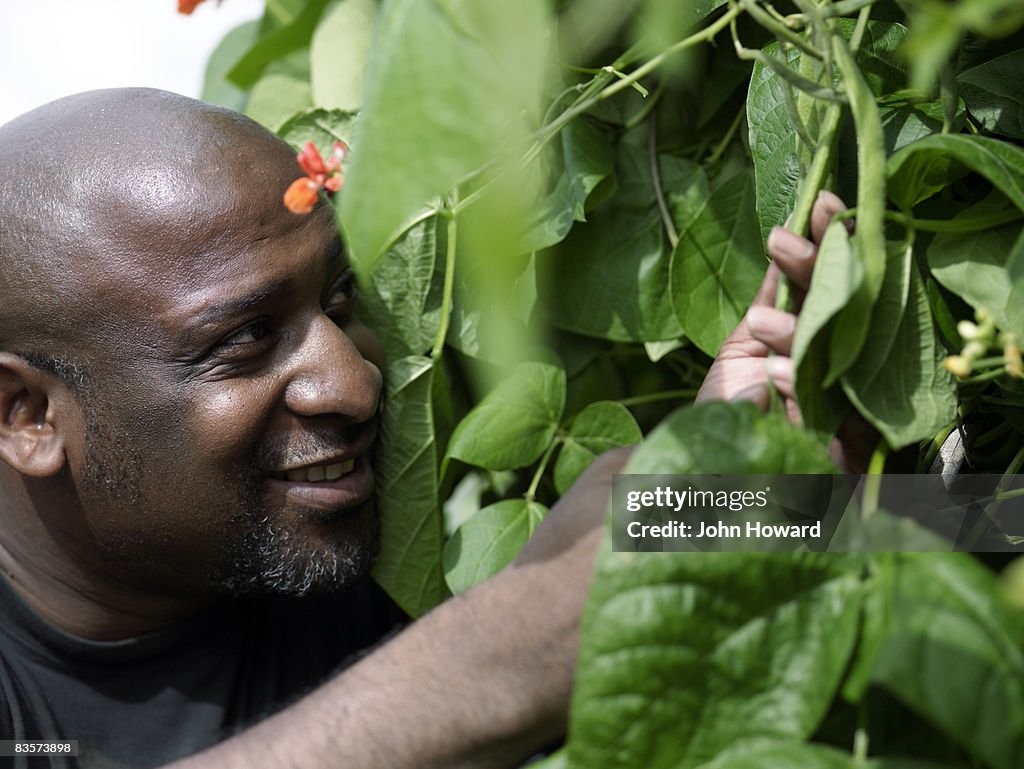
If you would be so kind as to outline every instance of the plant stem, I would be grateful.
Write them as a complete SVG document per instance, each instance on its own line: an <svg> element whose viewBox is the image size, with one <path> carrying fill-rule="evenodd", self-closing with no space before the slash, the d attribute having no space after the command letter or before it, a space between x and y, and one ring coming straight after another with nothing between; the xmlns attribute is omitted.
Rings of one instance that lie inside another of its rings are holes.
<svg viewBox="0 0 1024 769"><path fill-rule="evenodd" d="M529 502L534 501L537 489L542 478L544 472L556 447L560 445L564 440L562 436L556 435L547 448L536 470L524 497Z"/></svg>
<svg viewBox="0 0 1024 769"><path fill-rule="evenodd" d="M867 473L864 482L864 488L862 508L862 518L866 520L877 511L881 479L889 450L889 446L885 439L881 439L871 457Z"/></svg>
<svg viewBox="0 0 1024 769"><path fill-rule="evenodd" d="M445 271L441 310L439 327L430 358L436 362L442 355L449 327L452 308L456 255L457 233L457 215L449 206L444 212L447 218L447 233Z"/></svg>
<svg viewBox="0 0 1024 769"><path fill-rule="evenodd" d="M678 243L679 236L669 210L661 183L661 178L657 150L657 136L656 115L652 113L648 118L647 124L648 162L652 185L657 205L671 248L674 250Z"/></svg>
<svg viewBox="0 0 1024 769"><path fill-rule="evenodd" d="M679 389L677 390L663 391L634 396L618 399L617 402L624 406L628 407L667 400L684 399L691 399L695 397L697 393L697 389Z"/></svg>
<svg viewBox="0 0 1024 769"><path fill-rule="evenodd" d="M819 60L823 58L822 52L818 50L807 42L790 28L779 22L766 11L757 4L756 0L739 0L740 5L756 20L761 27L772 33L778 38L787 42L807 54ZM782 47L780 43L780 51Z"/></svg>
<svg viewBox="0 0 1024 769"><path fill-rule="evenodd" d="M739 111L727 130L726 134L706 160L704 165L713 165L718 162L728 147L742 123L746 115L746 108L744 104Z"/></svg>
<svg viewBox="0 0 1024 769"><path fill-rule="evenodd" d="M943 233L967 233L985 230L1024 219L1024 213L1015 208L1002 211L956 220L917 219L903 213L892 211L886 211L886 218L890 220L921 231Z"/></svg>

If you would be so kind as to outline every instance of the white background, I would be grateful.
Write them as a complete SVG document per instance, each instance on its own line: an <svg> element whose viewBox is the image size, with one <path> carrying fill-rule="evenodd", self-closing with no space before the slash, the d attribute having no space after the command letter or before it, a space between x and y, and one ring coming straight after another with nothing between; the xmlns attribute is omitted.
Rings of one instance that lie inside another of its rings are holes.
<svg viewBox="0 0 1024 769"><path fill-rule="evenodd" d="M219 7L214 0L207 0L189 16L177 14L177 0L0 0L0 123L61 96L98 88L126 86L143 86L161 88L197 98L200 94L206 59L229 29L262 15L264 0L225 0Z"/></svg>

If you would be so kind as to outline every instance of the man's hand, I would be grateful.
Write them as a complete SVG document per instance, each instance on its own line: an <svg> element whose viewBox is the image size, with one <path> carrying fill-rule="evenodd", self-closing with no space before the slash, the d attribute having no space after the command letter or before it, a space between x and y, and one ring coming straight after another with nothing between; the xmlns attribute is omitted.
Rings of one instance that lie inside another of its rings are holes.
<svg viewBox="0 0 1024 769"><path fill-rule="evenodd" d="M793 392L793 365L790 357L797 316L774 308L780 274L785 274L793 288L795 306L799 307L810 282L820 242L833 216L846 209L845 204L832 192L822 191L814 205L811 220L811 241L780 227L775 227L768 238L767 248L771 261L761 286L750 308L740 323L723 344L696 398L698 402L717 399L753 401L763 408L767 407L772 384L786 400L787 410L795 421L799 419Z"/></svg>

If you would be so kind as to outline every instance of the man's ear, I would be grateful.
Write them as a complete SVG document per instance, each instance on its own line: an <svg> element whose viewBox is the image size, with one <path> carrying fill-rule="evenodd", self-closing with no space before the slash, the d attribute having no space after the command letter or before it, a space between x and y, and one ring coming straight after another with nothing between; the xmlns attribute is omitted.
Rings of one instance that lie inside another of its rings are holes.
<svg viewBox="0 0 1024 769"><path fill-rule="evenodd" d="M56 375L37 369L17 355L0 352L0 459L23 475L42 478L55 475L63 468L65 461L65 410L70 404L66 387Z"/></svg>

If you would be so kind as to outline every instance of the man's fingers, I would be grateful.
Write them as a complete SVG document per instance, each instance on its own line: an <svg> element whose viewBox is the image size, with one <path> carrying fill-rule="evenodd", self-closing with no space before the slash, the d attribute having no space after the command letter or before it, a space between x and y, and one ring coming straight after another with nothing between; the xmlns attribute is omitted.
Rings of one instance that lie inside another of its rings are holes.
<svg viewBox="0 0 1024 769"><path fill-rule="evenodd" d="M770 307L760 306L751 306L746 316L746 323L751 334L754 338L763 343L772 350L786 356L790 355L796 326L796 316Z"/></svg>
<svg viewBox="0 0 1024 769"><path fill-rule="evenodd" d="M754 299L751 305L774 306L779 280L780 272L778 266L773 262L769 264L762 282Z"/></svg>
<svg viewBox="0 0 1024 769"><path fill-rule="evenodd" d="M804 289L808 288L813 270L816 250L813 244L808 240L780 227L776 227L771 230L767 243L767 250L772 260L792 282Z"/></svg>
<svg viewBox="0 0 1024 769"><path fill-rule="evenodd" d="M788 399L795 399L793 365L791 358L780 356L771 356L765 360L764 366L767 376L781 395Z"/></svg>
<svg viewBox="0 0 1024 769"><path fill-rule="evenodd" d="M812 209L810 228L814 242L820 243L833 216L847 209L846 204L835 194L827 190L821 190Z"/></svg>

